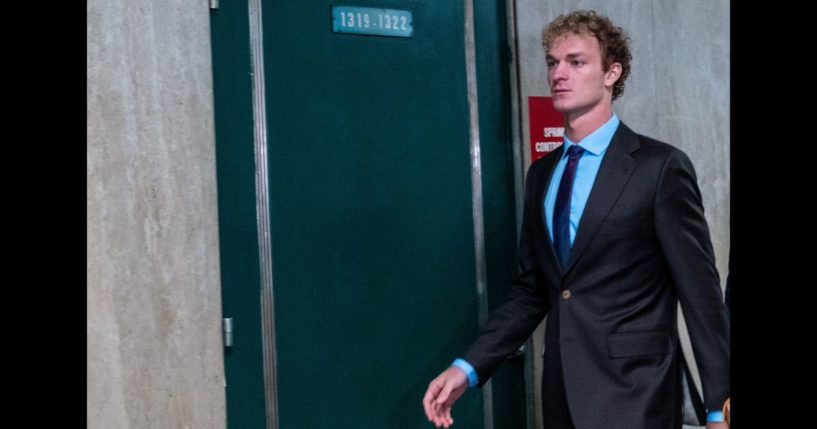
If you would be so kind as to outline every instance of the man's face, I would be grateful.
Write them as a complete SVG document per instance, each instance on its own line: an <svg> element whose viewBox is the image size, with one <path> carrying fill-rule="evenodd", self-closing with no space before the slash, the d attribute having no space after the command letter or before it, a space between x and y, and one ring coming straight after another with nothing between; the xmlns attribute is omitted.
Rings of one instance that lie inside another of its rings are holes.
<svg viewBox="0 0 817 429"><path fill-rule="evenodd" d="M612 68L607 73L603 70L600 47L597 39L593 35L568 33L557 38L553 43L550 50L547 54L546 59L548 69L547 76L553 103L555 109L567 115L586 113L605 103L612 104L612 86L619 75Z"/></svg>

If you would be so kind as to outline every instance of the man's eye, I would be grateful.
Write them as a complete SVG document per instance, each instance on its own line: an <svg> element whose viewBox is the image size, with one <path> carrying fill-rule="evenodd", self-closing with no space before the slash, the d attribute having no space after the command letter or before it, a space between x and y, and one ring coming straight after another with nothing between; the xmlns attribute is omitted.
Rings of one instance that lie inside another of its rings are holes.
<svg viewBox="0 0 817 429"><path fill-rule="evenodd" d="M575 66L581 66L585 64L585 61L575 60L571 63Z"/></svg>

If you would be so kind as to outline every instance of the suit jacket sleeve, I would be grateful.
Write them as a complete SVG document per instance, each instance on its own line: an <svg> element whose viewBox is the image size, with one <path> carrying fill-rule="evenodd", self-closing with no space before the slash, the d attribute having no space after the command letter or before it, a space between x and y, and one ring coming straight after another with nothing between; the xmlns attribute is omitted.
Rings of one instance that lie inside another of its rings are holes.
<svg viewBox="0 0 817 429"><path fill-rule="evenodd" d="M536 176L534 172L541 163L532 165L527 174L525 199L519 249L519 274L511 284L504 303L493 311L485 324L480 328L477 338L462 357L476 369L480 387L487 381L502 361L519 348L533 332L549 310L548 298L543 283L544 279L535 249L534 222L542 222L542 219L536 219L536 204L544 203L538 200L531 178Z"/></svg>
<svg viewBox="0 0 817 429"><path fill-rule="evenodd" d="M676 289L690 336L694 356L701 376L705 405L709 411L720 410L729 395L730 386L729 329L728 313L723 303L712 245L693 165L683 152L675 150L668 157L661 171L655 201L655 219L656 231Z"/></svg>

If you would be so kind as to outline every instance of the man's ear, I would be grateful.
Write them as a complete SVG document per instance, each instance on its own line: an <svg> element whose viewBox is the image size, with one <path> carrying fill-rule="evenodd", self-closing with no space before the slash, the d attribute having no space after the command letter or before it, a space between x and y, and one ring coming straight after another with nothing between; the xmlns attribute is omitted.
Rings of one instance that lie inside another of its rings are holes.
<svg viewBox="0 0 817 429"><path fill-rule="evenodd" d="M621 75L622 71L622 67L620 63L615 62L610 65L608 69L605 73L605 86L612 87Z"/></svg>

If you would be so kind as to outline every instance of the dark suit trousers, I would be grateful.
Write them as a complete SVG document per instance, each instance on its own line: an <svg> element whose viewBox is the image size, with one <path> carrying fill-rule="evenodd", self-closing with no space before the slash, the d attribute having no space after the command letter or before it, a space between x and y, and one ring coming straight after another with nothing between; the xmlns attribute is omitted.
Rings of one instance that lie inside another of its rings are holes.
<svg viewBox="0 0 817 429"><path fill-rule="evenodd" d="M566 396L564 380L559 347L559 341L558 340L546 348L543 360L542 393L543 429L575 429ZM554 332L558 332L558 317L548 317L547 323L552 323L556 324Z"/></svg>

